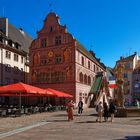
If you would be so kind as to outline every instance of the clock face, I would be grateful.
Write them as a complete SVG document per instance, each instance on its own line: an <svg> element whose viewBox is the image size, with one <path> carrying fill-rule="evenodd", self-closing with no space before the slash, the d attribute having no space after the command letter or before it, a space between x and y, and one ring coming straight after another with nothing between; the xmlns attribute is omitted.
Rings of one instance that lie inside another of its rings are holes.
<svg viewBox="0 0 140 140"><path fill-rule="evenodd" d="M48 53L48 57L53 57L54 55L53 51L49 51Z"/></svg>

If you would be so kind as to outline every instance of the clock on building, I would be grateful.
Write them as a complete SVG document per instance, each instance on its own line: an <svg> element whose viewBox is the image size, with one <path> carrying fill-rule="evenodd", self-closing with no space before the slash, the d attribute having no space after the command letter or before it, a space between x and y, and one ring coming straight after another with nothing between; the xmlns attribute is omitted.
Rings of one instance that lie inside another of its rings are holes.
<svg viewBox="0 0 140 140"><path fill-rule="evenodd" d="M53 57L54 56L54 52L53 51L49 51L48 53L48 57Z"/></svg>

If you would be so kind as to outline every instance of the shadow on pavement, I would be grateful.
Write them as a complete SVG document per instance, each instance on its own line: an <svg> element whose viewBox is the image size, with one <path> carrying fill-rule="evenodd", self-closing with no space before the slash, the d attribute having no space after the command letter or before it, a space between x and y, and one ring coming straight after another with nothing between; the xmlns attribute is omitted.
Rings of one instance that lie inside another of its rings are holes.
<svg viewBox="0 0 140 140"><path fill-rule="evenodd" d="M115 140L140 140L140 136L125 136L125 138L121 139L112 139Z"/></svg>
<svg viewBox="0 0 140 140"><path fill-rule="evenodd" d="M49 120L49 122L68 122L68 120Z"/></svg>
<svg viewBox="0 0 140 140"><path fill-rule="evenodd" d="M72 116L97 116L97 114L86 114L88 115L84 114L81 115L75 114ZM66 112L65 114L59 114L53 116L55 117L60 117L67 116Z"/></svg>
<svg viewBox="0 0 140 140"><path fill-rule="evenodd" d="M97 114L84 114L80 115L77 114L73 116L97 116Z"/></svg>
<svg viewBox="0 0 140 140"><path fill-rule="evenodd" d="M77 123L98 123L95 121L85 121L83 122L74 122Z"/></svg>
<svg viewBox="0 0 140 140"><path fill-rule="evenodd" d="M54 117L60 117L67 116L67 114L56 114L58 115L54 115Z"/></svg>
<svg viewBox="0 0 140 140"><path fill-rule="evenodd" d="M140 121L140 119L133 119L130 121Z"/></svg>

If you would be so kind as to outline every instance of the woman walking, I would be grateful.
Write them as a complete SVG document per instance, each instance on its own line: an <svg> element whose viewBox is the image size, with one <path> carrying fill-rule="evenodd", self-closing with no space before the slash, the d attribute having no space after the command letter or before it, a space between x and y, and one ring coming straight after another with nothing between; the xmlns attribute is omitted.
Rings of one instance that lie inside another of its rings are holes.
<svg viewBox="0 0 140 140"><path fill-rule="evenodd" d="M72 101L73 100L70 100L67 105L67 109L68 121L73 120L73 111L74 105Z"/></svg>

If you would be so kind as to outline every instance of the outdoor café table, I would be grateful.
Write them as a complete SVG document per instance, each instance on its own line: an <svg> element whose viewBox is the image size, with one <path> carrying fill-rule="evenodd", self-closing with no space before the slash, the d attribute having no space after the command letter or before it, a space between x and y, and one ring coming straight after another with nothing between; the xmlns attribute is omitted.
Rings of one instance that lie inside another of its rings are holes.
<svg viewBox="0 0 140 140"><path fill-rule="evenodd" d="M14 108L12 109L12 113L15 117L20 115L20 109Z"/></svg>

